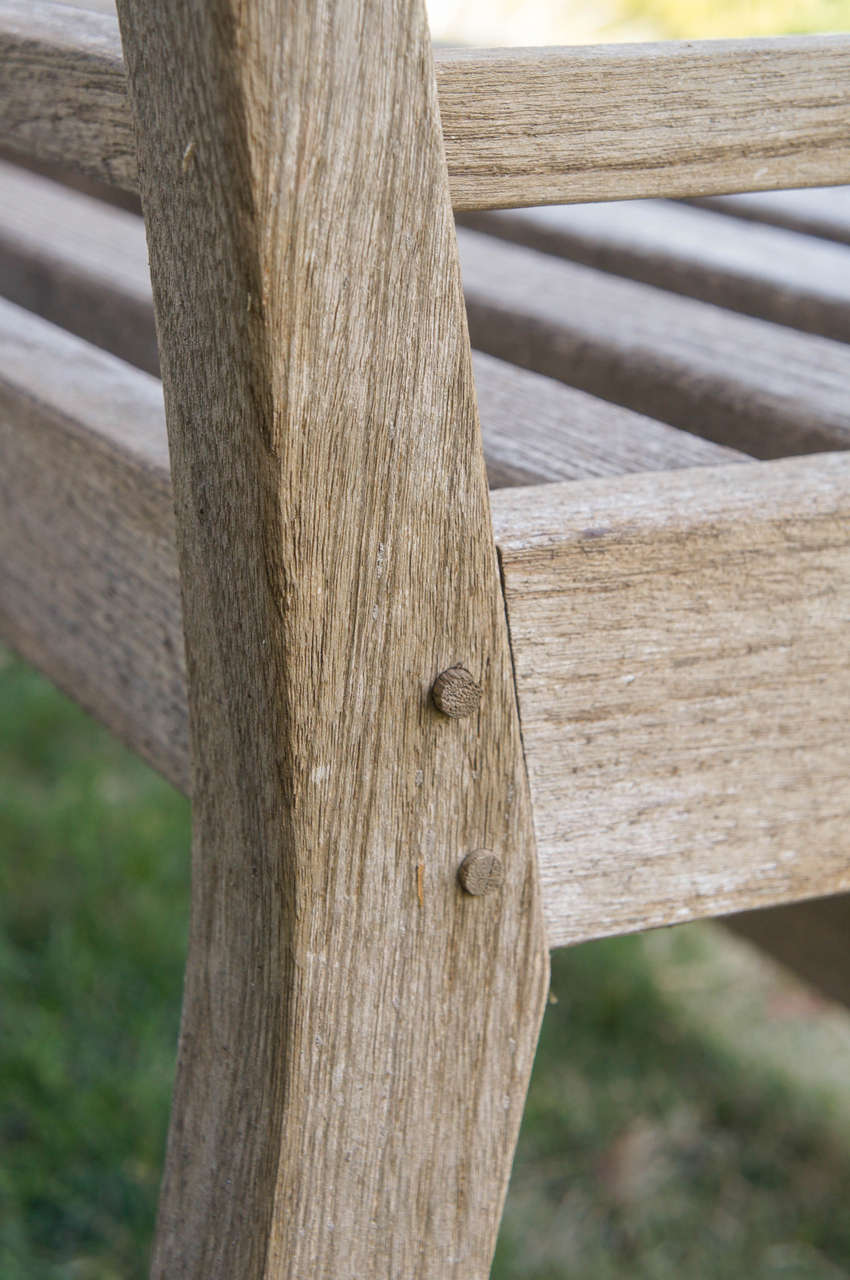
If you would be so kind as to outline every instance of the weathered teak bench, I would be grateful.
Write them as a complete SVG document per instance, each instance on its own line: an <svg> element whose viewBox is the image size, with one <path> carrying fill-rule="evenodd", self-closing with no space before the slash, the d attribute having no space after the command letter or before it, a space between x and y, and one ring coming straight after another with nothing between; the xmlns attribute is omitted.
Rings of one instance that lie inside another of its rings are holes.
<svg viewBox="0 0 850 1280"><path fill-rule="evenodd" d="M847 858L850 581L849 277L839 203L819 216L758 195L704 209L663 204L486 215L493 208L650 196L698 196L850 181L850 38L540 51L440 52L435 67L419 0L274 0L119 4L123 41L109 16L6 0L0 3L0 146L142 194L160 353L138 218L5 164L0 179L0 425L1 633L193 798L193 914L177 1080L153 1272L162 1277L478 1277L487 1275L545 997L548 947L703 916L727 916L839 997L849 992L846 918ZM473 343L472 361L458 271L459 243ZM471 222L455 236L451 205Z"/></svg>

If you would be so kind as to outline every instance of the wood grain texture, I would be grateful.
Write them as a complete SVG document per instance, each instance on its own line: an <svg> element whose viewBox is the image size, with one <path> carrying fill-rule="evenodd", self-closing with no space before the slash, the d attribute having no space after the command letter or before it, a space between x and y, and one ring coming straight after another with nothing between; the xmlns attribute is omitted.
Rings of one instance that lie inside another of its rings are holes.
<svg viewBox="0 0 850 1280"><path fill-rule="evenodd" d="M504 434L506 448L515 450L516 464L500 450L497 462L487 468L506 478L506 484L532 484L565 478L576 479L600 475L599 460L603 455L607 465L625 472L682 468L691 465L681 447L691 438L704 449L701 464L745 459L742 455L673 430L666 437L655 437L639 427L640 419L615 424L590 424L586 434L566 428L577 425L572 414L559 424L555 415L552 430L533 435L526 426ZM850 928L850 895L841 895L740 913L720 919L727 928L750 941L831 998L850 1005L850 967L847 955L847 939ZM542 845L539 855L543 874L544 908L550 945L569 940L558 911L564 895L564 867L556 844L550 849ZM541 377L538 390L547 390L552 402L557 402L557 385ZM538 394L533 403L537 410L532 421L539 430L543 396ZM510 423L510 414L496 420L504 423L493 444L502 444L502 433Z"/></svg>
<svg viewBox="0 0 850 1280"><path fill-rule="evenodd" d="M174 524L161 388L157 381L6 302L0 300L0 635L184 791L188 790L189 762L181 608L174 545Z"/></svg>
<svg viewBox="0 0 850 1280"><path fill-rule="evenodd" d="M744 194L719 197L695 198L694 203L735 218L756 221L850 245L850 186Z"/></svg>
<svg viewBox="0 0 850 1280"><path fill-rule="evenodd" d="M0 386L2 390L2 587L0 609L3 638L120 736L179 789L189 794L188 730L180 605L162 384L19 307L0 301ZM496 483L519 483L714 463L733 457L730 452L477 353L473 360L479 391L488 472Z"/></svg>
<svg viewBox="0 0 850 1280"><path fill-rule="evenodd" d="M0 292L9 299L151 373L158 374L159 367L144 227L141 218L0 160Z"/></svg>
<svg viewBox="0 0 850 1280"><path fill-rule="evenodd" d="M846 786L850 687L845 645L850 616L850 455L834 454L813 458L501 492L494 496L494 526L500 550L551 945L850 889L846 842L850 800Z"/></svg>
<svg viewBox="0 0 850 1280"><path fill-rule="evenodd" d="M839 341L850 342L850 247L737 218L719 217L715 212L669 201L626 202L538 208L529 210L465 215L464 226L598 269L732 310Z"/></svg>
<svg viewBox="0 0 850 1280"><path fill-rule="evenodd" d="M462 210L660 196L684 196L850 183L850 161L846 146L846 116L850 99L850 36L813 37L564 48L435 51L439 101L453 206ZM108 13L84 13L36 0L2 0L0 7L0 142L57 162L72 162L90 174L132 189L137 181L117 26Z"/></svg>
<svg viewBox="0 0 850 1280"><path fill-rule="evenodd" d="M484 1277L488 1272L546 993L547 959L508 641L493 540L427 26L416 1L119 4L136 119L177 515L193 750L193 902L178 1072L152 1274L204 1277ZM453 723L438 715L427 696L436 674L462 661L485 689L479 716ZM501 892L475 901L462 893L456 873L464 854L481 846L499 854L506 872Z"/></svg>
<svg viewBox="0 0 850 1280"><path fill-rule="evenodd" d="M147 371L159 372L146 246L142 221L40 176L0 164L0 290L11 299ZM723 460L724 454L714 445L604 401L475 351L473 363L490 487L548 479L559 480L681 466L710 465Z"/></svg>
<svg viewBox="0 0 850 1280"><path fill-rule="evenodd" d="M1 0L0 5L0 145L57 165L69 165L108 183L131 190L137 185L135 148L118 27L114 15L49 3L44 0Z"/></svg>
<svg viewBox="0 0 850 1280"><path fill-rule="evenodd" d="M490 354L570 383L582 389L761 458L843 448L850 444L850 350L846 345L735 313L463 229L458 236L472 343Z"/></svg>
<svg viewBox="0 0 850 1280"><path fill-rule="evenodd" d="M178 579L173 546L172 504L163 408L159 384L15 307L0 303L0 453L3 501L0 522L0 634L184 791L189 787L188 731ZM556 383L508 368L507 398L515 373L524 394L521 400L504 398L500 429L512 450L510 463L494 465L505 474L519 474L528 483L567 473L575 477L640 470L644 446L646 464L657 469L691 465L693 444L701 445L704 462L725 462L730 452L666 427L653 439L638 416L623 414L616 433L602 420L588 420L587 440L567 430L558 433L557 402L563 399L561 426L574 424L572 396ZM838 898L730 917L723 921L836 998L848 1000L841 957L842 921L850 899ZM551 862L543 850L544 881L556 885L552 909L543 901L553 939L557 938L564 869L556 850ZM530 390L549 392L543 411L537 412ZM549 415L551 430L534 440L533 429ZM534 441L524 457L521 442Z"/></svg>
<svg viewBox="0 0 850 1280"><path fill-rule="evenodd" d="M189 793L188 732L181 617L164 410L160 383L18 307L0 301L0 380L3 408L2 620L4 638L144 757L181 791ZM473 360L479 392L488 472L499 485L719 463L736 457L729 451L476 353Z"/></svg>
<svg viewBox="0 0 850 1280"><path fill-rule="evenodd" d="M846 36L591 46L585 48L477 50L454 52L440 61L440 100L455 209L498 208L657 196L677 196L835 184L850 181L846 136L850 42Z"/></svg>
<svg viewBox="0 0 850 1280"><path fill-rule="evenodd" d="M679 430L479 352L472 353L490 488L674 469L678 467L710 466L741 457L732 450Z"/></svg>

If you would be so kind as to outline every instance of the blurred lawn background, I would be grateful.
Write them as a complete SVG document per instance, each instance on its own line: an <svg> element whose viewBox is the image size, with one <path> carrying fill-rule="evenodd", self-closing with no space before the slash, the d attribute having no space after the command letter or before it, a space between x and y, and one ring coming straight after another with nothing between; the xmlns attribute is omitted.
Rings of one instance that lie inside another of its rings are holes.
<svg viewBox="0 0 850 1280"><path fill-rule="evenodd" d="M850 0L426 0L434 38L479 44L512 45L561 44L611 40L641 40L719 38L850 31Z"/></svg>
<svg viewBox="0 0 850 1280"><path fill-rule="evenodd" d="M739 1280L850 1280L850 1016L826 1004L709 924L583 946L553 955L553 1001L547 1013L494 1271L497 1280ZM188 911L188 804L40 677L0 649L0 1280L141 1280L147 1271L175 1056ZM592 40L720 37L850 29L850 0L606 0L557 4L541 0L430 0L435 38L497 44L571 43Z"/></svg>

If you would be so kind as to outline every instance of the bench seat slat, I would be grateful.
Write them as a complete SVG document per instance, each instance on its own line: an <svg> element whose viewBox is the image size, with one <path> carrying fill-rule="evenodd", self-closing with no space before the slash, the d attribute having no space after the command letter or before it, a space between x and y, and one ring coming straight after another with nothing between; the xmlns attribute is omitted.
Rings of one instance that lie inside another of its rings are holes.
<svg viewBox="0 0 850 1280"><path fill-rule="evenodd" d="M844 448L850 443L850 348L843 344L729 311L461 228L458 237L472 343L491 354L561 380L661 420L762 458Z"/></svg>
<svg viewBox="0 0 850 1280"><path fill-rule="evenodd" d="M845 345L784 329L546 255L463 229L460 239L473 342L499 357L579 385L582 389L647 415L762 456L844 446L850 430L846 388L850 383L850 350ZM0 277L9 296L149 371L157 369L147 258L141 219L6 164L0 168ZM594 436L582 419L586 401L576 403L576 434L592 451ZM696 465L704 459L695 440L692 455L676 465ZM612 403L606 430L616 430L617 412ZM647 428L648 441L657 438L658 426ZM478 381L484 406L486 375ZM559 471L550 478L567 479L572 475ZM607 474L593 467L582 474Z"/></svg>
<svg viewBox="0 0 850 1280"><path fill-rule="evenodd" d="M0 5L0 145L58 166L68 166L127 191L137 189L136 152L117 17L84 9L73 9L39 0L1 0Z"/></svg>
<svg viewBox="0 0 850 1280"><path fill-rule="evenodd" d="M438 90L453 206L462 210L654 196L681 196L850 182L850 164L845 129L850 90L850 36L812 37L543 49L436 51ZM38 0L2 0L0 7L0 144L58 164L68 164L128 190L137 188L135 156L117 22L107 14L68 9Z"/></svg>
<svg viewBox="0 0 850 1280"><path fill-rule="evenodd" d="M753 193L714 197L694 197L690 203L731 217L772 225L850 245L850 186Z"/></svg>
<svg viewBox="0 0 850 1280"><path fill-rule="evenodd" d="M722 307L843 342L850 342L850 248L821 239L670 201L626 201L618 203L544 207L530 210L465 215L464 225L521 245Z"/></svg>
<svg viewBox="0 0 850 1280"><path fill-rule="evenodd" d="M65 187L49 179L0 161L0 295L155 375L160 374L144 228L141 217Z"/></svg>

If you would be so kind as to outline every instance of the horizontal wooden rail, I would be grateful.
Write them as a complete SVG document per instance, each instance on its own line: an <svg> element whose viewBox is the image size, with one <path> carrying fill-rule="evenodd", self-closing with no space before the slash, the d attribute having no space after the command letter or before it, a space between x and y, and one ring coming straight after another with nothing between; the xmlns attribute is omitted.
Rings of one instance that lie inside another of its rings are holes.
<svg viewBox="0 0 850 1280"><path fill-rule="evenodd" d="M544 880L544 904L551 945L838 890L850 886L842 844L847 817L845 724L850 711L843 641L850 616L850 563L846 534L850 514L850 456L812 458L493 493L494 523L501 548ZM189 782L179 598L160 390L157 381L6 303L0 305L6 367L0 378L0 628L4 636L185 790ZM675 463L677 435L667 436L667 466ZM525 467L529 474L544 465L532 450Z"/></svg>
<svg viewBox="0 0 850 1280"><path fill-rule="evenodd" d="M151 377L6 302L0 305L0 635L182 790L189 786L188 738L182 628L171 489L161 383Z"/></svg>
<svg viewBox="0 0 850 1280"><path fill-rule="evenodd" d="M850 36L598 46L582 48L470 51L439 58L438 85L454 207L458 210L511 207L657 196L683 196L850 183L846 125L850 93Z"/></svg>
<svg viewBox="0 0 850 1280"><path fill-rule="evenodd" d="M501 558L550 939L556 944L850 889L847 854L850 675L845 653L850 613L850 454L828 454L769 463L507 491L494 496L494 522Z"/></svg>
<svg viewBox="0 0 850 1280"><path fill-rule="evenodd" d="M845 245L740 218L718 216L718 212L670 201L649 200L553 207L465 215L464 225L518 244L715 305L839 341L850 342L850 255ZM827 193L840 197L845 189L836 188Z"/></svg>
<svg viewBox="0 0 850 1280"><path fill-rule="evenodd" d="M160 374L144 225L140 216L112 206L27 170L0 160L0 290L5 297L151 373Z"/></svg>
<svg viewBox="0 0 850 1280"><path fill-rule="evenodd" d="M0 145L52 164L73 168L126 190L137 189L136 152L117 17L83 9L73 9L39 0L0 0Z"/></svg>
<svg viewBox="0 0 850 1280"><path fill-rule="evenodd" d="M850 36L540 49L437 51L438 91L453 205L460 210L657 196L685 196L850 182L850 154L846 145L846 122L850 99ZM136 188L135 152L117 24L110 16L29 0L2 0L0 7L0 144L54 163L71 166L127 189Z"/></svg>

